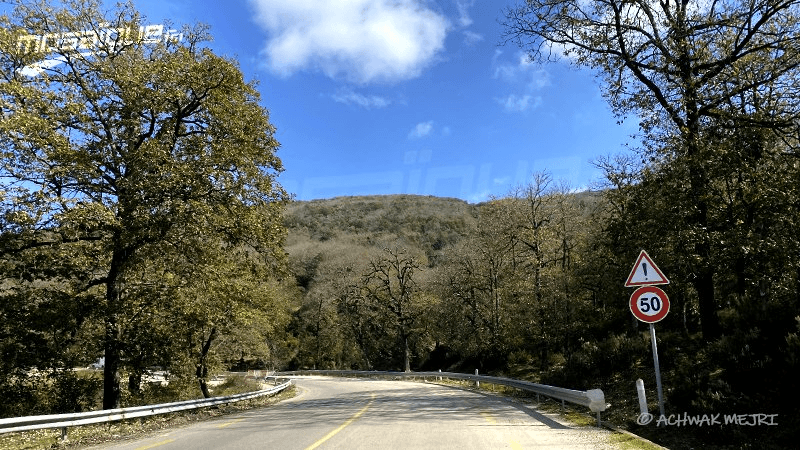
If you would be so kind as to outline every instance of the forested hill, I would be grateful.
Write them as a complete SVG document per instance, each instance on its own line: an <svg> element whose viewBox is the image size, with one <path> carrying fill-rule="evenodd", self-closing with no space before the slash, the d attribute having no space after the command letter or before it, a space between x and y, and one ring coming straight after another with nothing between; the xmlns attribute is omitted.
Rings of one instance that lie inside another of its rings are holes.
<svg viewBox="0 0 800 450"><path fill-rule="evenodd" d="M679 448L736 445L728 448L765 448L764 441L794 443L800 424L796 383L800 368L800 314L798 310L798 271L791 253L776 252L770 243L780 242L797 252L796 227L783 227L783 223L800 223L800 216L789 207L769 211L747 206L772 227L721 227L714 249L716 272L714 317L719 318L720 336L704 330L699 291L694 284L697 260L691 238L696 227L681 221L681 209L671 206L675 192L652 195L657 183L579 194L550 184L548 176L539 176L506 197L475 205L456 199L404 195L351 197L292 203L286 211L288 265L296 283L281 365L287 369L441 370L503 375L574 389L602 388L613 407L607 414L611 421L631 424L639 432ZM630 421L640 411L632 387L637 379L643 379L652 400L656 384L648 326L631 315L631 290L623 285L642 249L646 249L670 280L668 314L657 323L662 380L667 411L694 414L759 411L780 417L780 427L695 429L645 427ZM735 214L730 204L719 202L720 218Z"/></svg>
<svg viewBox="0 0 800 450"><path fill-rule="evenodd" d="M448 245L455 244L477 224L478 205L470 204L460 199L410 195L384 195L380 196L357 196L298 202L290 204L285 214L285 222L289 231L288 249L290 254L293 247L306 242L344 241L367 246L390 242L416 247L430 254Z"/></svg>

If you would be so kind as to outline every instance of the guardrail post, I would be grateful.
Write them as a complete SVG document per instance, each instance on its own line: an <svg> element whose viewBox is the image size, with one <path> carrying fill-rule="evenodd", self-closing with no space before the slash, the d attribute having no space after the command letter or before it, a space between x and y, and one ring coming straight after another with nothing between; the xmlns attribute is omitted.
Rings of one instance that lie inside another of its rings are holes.
<svg viewBox="0 0 800 450"><path fill-rule="evenodd" d="M480 387L480 382L476 380L475 382L475 386L478 387ZM479 371L477 370L479 369L475 369L475 376L478 376Z"/></svg>
<svg viewBox="0 0 800 450"><path fill-rule="evenodd" d="M66 442L67 440L67 427L62 427L61 430L61 442Z"/></svg>
<svg viewBox="0 0 800 450"><path fill-rule="evenodd" d="M442 379L441 375L440 377L439 375L437 378L438 381L441 381ZM439 369L438 372L441 373L441 369Z"/></svg>

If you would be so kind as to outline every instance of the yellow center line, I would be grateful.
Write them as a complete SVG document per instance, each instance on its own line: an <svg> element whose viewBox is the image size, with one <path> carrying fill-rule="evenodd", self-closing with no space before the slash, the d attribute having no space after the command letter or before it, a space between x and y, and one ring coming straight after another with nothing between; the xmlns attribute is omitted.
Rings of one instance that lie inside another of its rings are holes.
<svg viewBox="0 0 800 450"><path fill-rule="evenodd" d="M316 442L310 446L304 450L311 450L315 449L321 445L353 422L366 412L371 405L375 398L375 394L373 392L371 395L371 400L360 410L340 426L332 431Z"/></svg>
<svg viewBox="0 0 800 450"><path fill-rule="evenodd" d="M233 421L222 424L215 426L218 428L223 428L236 423L240 422L244 420L244 418L240 418L240 419L233 420Z"/></svg>
<svg viewBox="0 0 800 450"><path fill-rule="evenodd" d="M163 441L153 444L136 448L135 450L145 450L150 449L176 441L173 439L169 439L164 441Z"/></svg>

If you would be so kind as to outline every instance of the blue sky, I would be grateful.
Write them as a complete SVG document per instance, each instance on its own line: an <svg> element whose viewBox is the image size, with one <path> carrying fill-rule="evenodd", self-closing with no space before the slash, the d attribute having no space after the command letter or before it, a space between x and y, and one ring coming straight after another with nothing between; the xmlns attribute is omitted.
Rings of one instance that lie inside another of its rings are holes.
<svg viewBox="0 0 800 450"><path fill-rule="evenodd" d="M474 203L506 194L516 185L527 182L533 172L546 171L578 190L601 179L591 161L599 156L620 153L634 128L616 123L591 73L575 70L562 63L542 66L528 63L520 49L512 45L500 45L502 12L513 0L222 0L133 0L148 24L169 21L175 26L200 22L210 25L214 52L238 59L246 78L258 80L263 103L269 110L281 145L279 154L286 168L279 182L299 200L355 195L406 193L460 198Z"/></svg>

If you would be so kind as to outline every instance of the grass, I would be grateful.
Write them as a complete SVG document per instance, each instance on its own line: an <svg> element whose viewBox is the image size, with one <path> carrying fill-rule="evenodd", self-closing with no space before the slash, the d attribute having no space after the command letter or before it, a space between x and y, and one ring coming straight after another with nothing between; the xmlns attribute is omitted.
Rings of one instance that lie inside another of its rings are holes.
<svg viewBox="0 0 800 450"><path fill-rule="evenodd" d="M183 426L202 421L237 413L249 409L269 406L296 395L295 387L291 387L273 396L266 396L230 404L187 411L103 424L90 425L68 428L67 441L61 441L61 429L49 429L0 435L0 448L7 450L73 449L142 437L166 429ZM239 382L232 382L227 387L219 386L214 396L224 396L242 392L243 383ZM249 390L255 390L259 387L249 384Z"/></svg>
<svg viewBox="0 0 800 450"><path fill-rule="evenodd" d="M643 440L635 435L618 432L616 432L611 435L610 440L613 444L622 450L660 450L664 448L660 446L653 444L648 441Z"/></svg>

